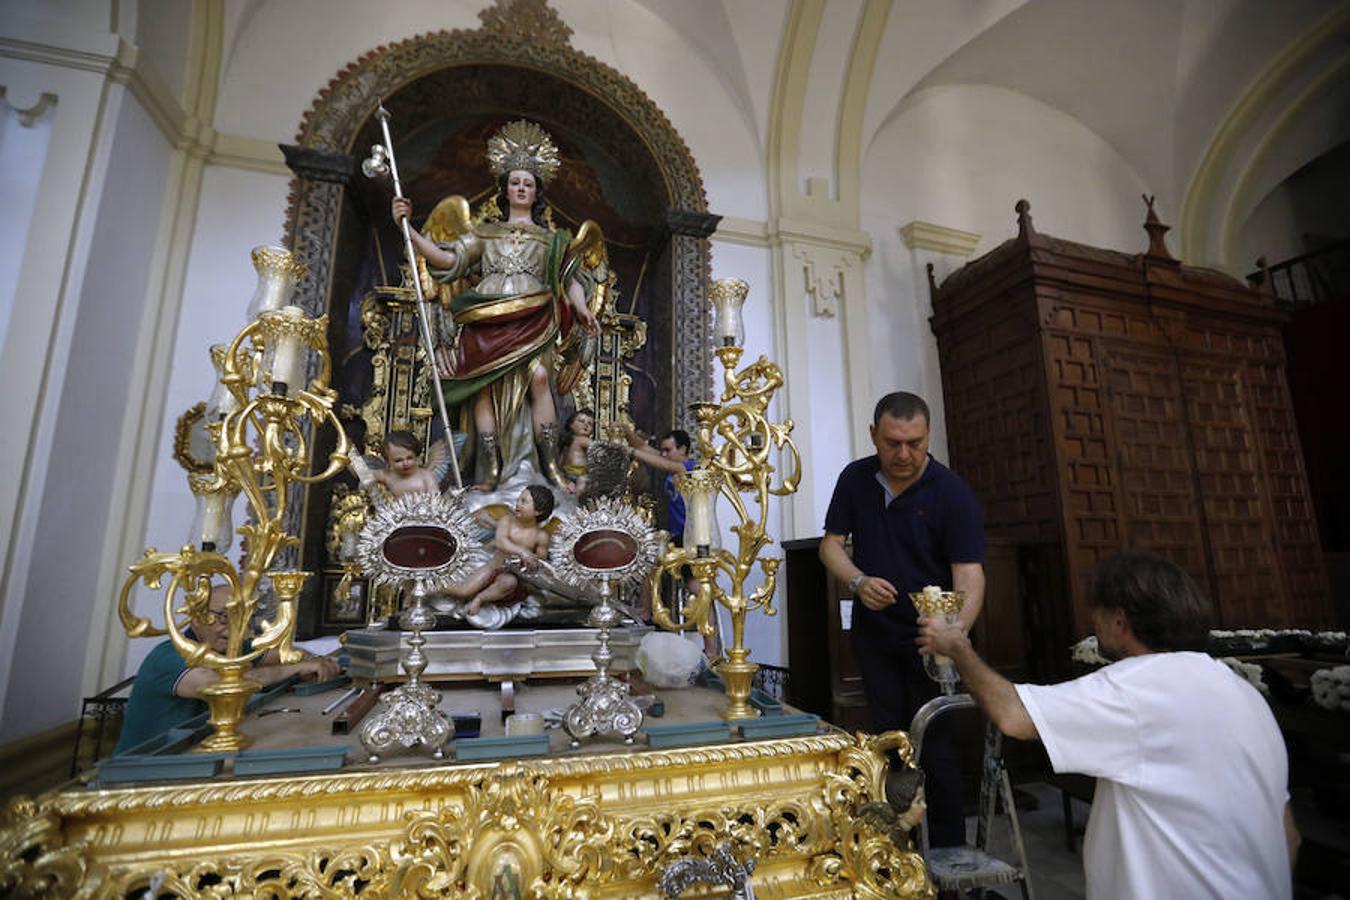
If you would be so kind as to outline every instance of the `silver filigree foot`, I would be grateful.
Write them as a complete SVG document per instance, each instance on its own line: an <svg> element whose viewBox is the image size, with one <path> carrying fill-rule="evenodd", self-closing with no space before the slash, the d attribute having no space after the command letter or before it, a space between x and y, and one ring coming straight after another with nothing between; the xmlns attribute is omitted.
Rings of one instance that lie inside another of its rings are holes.
<svg viewBox="0 0 1350 900"><path fill-rule="evenodd" d="M380 698L376 707L361 729L360 739L368 754L370 763L378 762L381 754L386 754L396 748L409 749L419 744L432 749L434 758L444 758L444 748L453 734L453 724L438 708L441 698L437 690L419 682L410 682Z"/></svg>
<svg viewBox="0 0 1350 900"><path fill-rule="evenodd" d="M606 674L593 677L578 687L579 701L568 708L562 719L562 726L571 739L570 747L579 748L581 738L597 734L613 734L621 736L626 744L634 744L634 736L642 727L644 714L630 696L627 684Z"/></svg>

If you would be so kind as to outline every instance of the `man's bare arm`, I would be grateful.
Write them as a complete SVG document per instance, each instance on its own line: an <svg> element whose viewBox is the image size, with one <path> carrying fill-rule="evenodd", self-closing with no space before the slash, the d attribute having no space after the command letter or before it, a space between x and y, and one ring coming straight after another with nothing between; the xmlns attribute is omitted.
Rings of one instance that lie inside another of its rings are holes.
<svg viewBox="0 0 1350 900"><path fill-rule="evenodd" d="M644 445L644 446L632 448L634 457L646 465L659 470L677 474L687 471L685 465L681 462L674 462L660 455L658 451Z"/></svg>
<svg viewBox="0 0 1350 900"><path fill-rule="evenodd" d="M328 657L314 657L310 656L294 664L285 665L277 663L260 665L248 670L246 677L265 686L273 684L295 674L309 676L320 681L331 679L339 673L340 669L336 661ZM219 676L215 671L204 667L194 667L186 670L174 685L174 694L191 699L200 699L202 689L218 680Z"/></svg>
<svg viewBox="0 0 1350 900"><path fill-rule="evenodd" d="M982 563L954 563L952 567L953 589L965 593L965 602L959 617L963 629L969 632L982 609L985 586L985 576Z"/></svg>
<svg viewBox="0 0 1350 900"><path fill-rule="evenodd" d="M954 661L967 689L981 708L1002 732L1011 737L1029 740L1038 738L1038 731L1012 683L989 667L976 653L964 629L959 624L950 624L940 617L921 619L921 630L916 641L922 653L935 653L950 656Z"/></svg>

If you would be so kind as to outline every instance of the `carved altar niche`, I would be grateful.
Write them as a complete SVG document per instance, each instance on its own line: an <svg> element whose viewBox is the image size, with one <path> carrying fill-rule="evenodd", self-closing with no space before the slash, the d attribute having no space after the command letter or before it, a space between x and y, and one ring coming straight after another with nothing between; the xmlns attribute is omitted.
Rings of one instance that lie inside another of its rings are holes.
<svg viewBox="0 0 1350 900"><path fill-rule="evenodd" d="M340 71L306 112L295 146L283 148L294 172L287 221L287 245L310 270L297 289L297 301L311 313L328 312L335 367L334 383L359 444L364 430L358 413L375 381L360 330L362 301L375 287L400 283L401 241L388 215L389 187L362 179L357 162L379 138L373 113L380 99L390 112L405 192L413 199L415 225L447 194L461 193L476 207L494 188L484 162L485 139L506 121L524 117L543 124L560 148L565 165L545 194L558 226L571 229L588 217L603 226L617 280L617 313L634 314L646 322L646 344L626 367L637 425L655 431L685 423L687 406L711 393L708 303L709 243L717 217L709 216L702 181L689 150L659 108L626 76L569 46L570 30L544 0L500 0L480 15L483 27L424 35L373 50ZM291 505L302 540L303 569L328 570L323 533L330 503L329 488L320 485ZM319 605L313 599L325 579L309 582L300 628L312 633ZM407 405L412 414L429 418L430 403ZM323 458L329 449L321 435L314 443L314 458Z"/></svg>

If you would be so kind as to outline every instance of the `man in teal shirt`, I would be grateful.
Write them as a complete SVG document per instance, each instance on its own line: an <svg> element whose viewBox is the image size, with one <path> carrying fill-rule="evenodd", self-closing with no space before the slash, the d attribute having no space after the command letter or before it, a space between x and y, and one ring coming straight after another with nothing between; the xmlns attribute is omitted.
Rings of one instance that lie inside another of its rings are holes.
<svg viewBox="0 0 1350 900"><path fill-rule="evenodd" d="M122 729L114 754L120 754L207 710L207 703L200 698L201 689L218 679L214 670L202 667L188 667L171 642L167 640L155 646L139 668L126 709ZM308 656L295 664L281 665L276 650L269 650L248 674L250 679L266 686L294 675L306 676L322 681L336 676L340 668L331 658ZM228 586L219 585L213 589L204 620L191 620L191 634L218 653L226 653L228 642L228 619L226 608L230 595Z"/></svg>

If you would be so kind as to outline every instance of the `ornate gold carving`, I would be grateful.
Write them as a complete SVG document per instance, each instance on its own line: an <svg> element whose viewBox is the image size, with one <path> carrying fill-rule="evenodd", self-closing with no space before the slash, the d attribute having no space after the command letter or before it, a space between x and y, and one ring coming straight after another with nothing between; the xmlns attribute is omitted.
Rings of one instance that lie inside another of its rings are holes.
<svg viewBox="0 0 1350 900"><path fill-rule="evenodd" d="M871 801L884 800L885 752L894 749L906 765L912 765L912 748L906 734L899 732L889 732L879 735L856 734L853 746L841 753L839 769L825 777L824 806L833 830L834 850L812 859L812 875L824 886L845 879L852 881L856 897L934 897L935 890L928 877L922 856L910 845L899 847L859 812Z"/></svg>
<svg viewBox="0 0 1350 900"><path fill-rule="evenodd" d="M510 40L522 40L527 43L566 46L570 41L572 29L564 23L556 11L549 8L545 0L496 0L496 4L478 12L483 31Z"/></svg>
<svg viewBox="0 0 1350 900"><path fill-rule="evenodd" d="M542 184L547 184L553 177L561 164L557 147L545 130L535 123L524 120L519 120L508 123L489 139L487 154L489 171L498 178L511 172L520 170L529 172Z"/></svg>
<svg viewBox="0 0 1350 900"><path fill-rule="evenodd" d="M211 474L214 470L214 461L200 458L193 445L201 440L207 404L204 400L187 409L176 421L173 442L173 458L191 475Z"/></svg>
<svg viewBox="0 0 1350 900"><path fill-rule="evenodd" d="M60 816L49 810L42 810L29 798L21 796L11 799L0 820L0 895L8 897L90 897L97 892L105 874L105 867L87 855L88 847L82 843L65 844Z"/></svg>
<svg viewBox="0 0 1350 900"><path fill-rule="evenodd" d="M294 258L290 252L278 247L266 246L257 246L251 252L251 258L258 275L274 275L286 278L292 282L297 281L307 273L308 267Z"/></svg>
<svg viewBox="0 0 1350 900"><path fill-rule="evenodd" d="M75 789L11 803L0 830L0 895L121 896L157 885L158 894L278 897L425 896L489 897L499 877L517 881L522 896L551 897L651 895L664 868L676 860L709 855L719 843L730 842L738 858L757 860L756 873L786 896L932 897L921 861L902 834L900 847L857 812L882 797L887 749L910 760L909 741L898 731L877 737L834 732L808 737L653 752L580 755L517 763L457 765L426 768L89 791ZM161 840L173 834L171 851Z"/></svg>
<svg viewBox="0 0 1350 900"><path fill-rule="evenodd" d="M611 880L616 854L612 839L617 829L593 799L574 797L551 790L548 780L520 766L507 765L490 780L470 788L462 805L452 804L434 813L412 815L403 843L407 856L399 863L391 882L393 897L492 896L500 884L515 885L517 896L554 897L572 896L576 887L585 882L596 884Z"/></svg>

